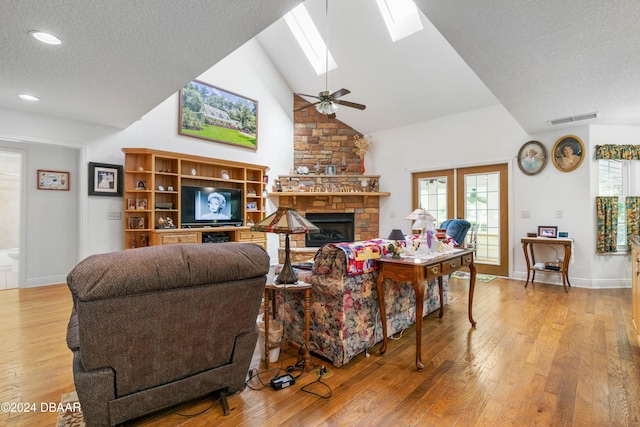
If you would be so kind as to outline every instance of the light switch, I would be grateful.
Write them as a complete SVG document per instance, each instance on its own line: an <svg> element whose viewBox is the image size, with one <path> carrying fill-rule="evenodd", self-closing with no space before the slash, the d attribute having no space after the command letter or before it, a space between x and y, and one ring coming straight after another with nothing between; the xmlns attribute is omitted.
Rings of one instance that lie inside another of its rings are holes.
<svg viewBox="0 0 640 427"><path fill-rule="evenodd" d="M121 212L108 212L107 220L120 220L121 218Z"/></svg>
<svg viewBox="0 0 640 427"><path fill-rule="evenodd" d="M526 210L522 211L521 212L521 218L530 218L530 211Z"/></svg>
<svg viewBox="0 0 640 427"><path fill-rule="evenodd" d="M556 218L563 218L563 210L556 210Z"/></svg>

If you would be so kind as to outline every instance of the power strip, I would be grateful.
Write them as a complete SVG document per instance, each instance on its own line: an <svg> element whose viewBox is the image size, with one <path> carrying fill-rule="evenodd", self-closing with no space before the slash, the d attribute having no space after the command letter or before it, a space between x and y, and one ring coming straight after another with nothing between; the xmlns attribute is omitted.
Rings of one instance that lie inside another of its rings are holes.
<svg viewBox="0 0 640 427"><path fill-rule="evenodd" d="M288 374L272 379L271 382L271 387L275 390L280 390L295 384L295 378Z"/></svg>

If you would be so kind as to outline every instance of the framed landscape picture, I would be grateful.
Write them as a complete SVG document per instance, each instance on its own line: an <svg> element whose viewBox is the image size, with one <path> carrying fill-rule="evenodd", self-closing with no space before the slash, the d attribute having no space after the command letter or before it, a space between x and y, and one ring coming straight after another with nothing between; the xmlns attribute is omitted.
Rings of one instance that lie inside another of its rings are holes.
<svg viewBox="0 0 640 427"><path fill-rule="evenodd" d="M179 134L256 150L258 141L257 126L258 102L200 81L194 80L181 89L179 95Z"/></svg>

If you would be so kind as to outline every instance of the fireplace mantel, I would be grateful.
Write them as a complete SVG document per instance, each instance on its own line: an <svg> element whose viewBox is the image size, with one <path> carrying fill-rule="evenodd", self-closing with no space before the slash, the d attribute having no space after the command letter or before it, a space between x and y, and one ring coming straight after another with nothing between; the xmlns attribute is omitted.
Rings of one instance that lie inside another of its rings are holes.
<svg viewBox="0 0 640 427"><path fill-rule="evenodd" d="M373 175L344 174L338 175L306 174L297 175L280 175L277 184L268 196L273 199L277 199L277 205L281 207L293 207L303 215L310 213L354 213L354 237L355 241L371 239L379 237L379 220L380 198L390 196L390 192L379 192L379 176ZM307 260L319 249L313 247L305 248L305 240L303 235L290 235L292 260L296 261ZM283 246L281 241L281 250Z"/></svg>
<svg viewBox="0 0 640 427"><path fill-rule="evenodd" d="M293 198L293 205L297 204L297 197L327 197L330 205L333 203L333 196L350 196L363 197L363 203L367 204L367 199L371 196L375 197L390 196L391 192L355 192L357 191L349 192L293 192L290 191L286 192L280 192L272 193L269 195L280 199L289 197Z"/></svg>

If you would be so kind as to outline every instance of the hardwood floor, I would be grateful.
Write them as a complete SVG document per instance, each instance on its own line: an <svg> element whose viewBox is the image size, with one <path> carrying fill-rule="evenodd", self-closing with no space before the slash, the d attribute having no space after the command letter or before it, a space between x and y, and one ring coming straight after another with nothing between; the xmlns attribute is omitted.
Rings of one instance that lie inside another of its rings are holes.
<svg viewBox="0 0 640 427"><path fill-rule="evenodd" d="M451 279L451 293L459 298L448 306L442 320L434 313L424 319L423 356L424 372L416 372L414 364L415 326L406 330L401 338L391 341L385 357L378 356L379 345L370 350L371 357L360 355L341 368L335 368L315 357L314 362L329 369L322 381L331 388L332 396L326 399L300 391L303 386L318 379L314 371L301 374L294 386L278 391L266 387L260 390L245 389L242 393L229 397L231 415L224 417L219 405L206 398L129 423L133 426L263 426L288 425L311 426L381 425L458 426L640 426L640 349L631 329L631 289L595 290L572 288L567 295L557 286L538 284L524 288L523 282L498 279L476 285L474 316L479 326L472 330L466 316L467 280ZM55 426L57 413L39 411L40 402L59 402L61 394L74 390L71 368L71 354L65 343L66 326L71 306L71 299L65 284L33 289L0 291L0 317L1 369L0 402L36 402L38 412L17 414L0 413L0 425L33 426ZM296 352L289 345L279 359L284 367L295 362ZM328 389L316 383L309 388L319 394L327 393ZM276 372L261 372L260 376L266 385ZM255 388L261 387L256 379L250 383Z"/></svg>

